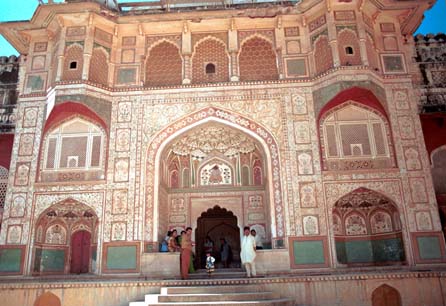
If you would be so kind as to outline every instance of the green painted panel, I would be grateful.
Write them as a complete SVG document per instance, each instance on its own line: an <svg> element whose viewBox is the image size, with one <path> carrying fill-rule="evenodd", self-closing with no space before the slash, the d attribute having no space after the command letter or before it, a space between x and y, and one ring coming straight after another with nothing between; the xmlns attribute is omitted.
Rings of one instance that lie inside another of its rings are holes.
<svg viewBox="0 0 446 306"><path fill-rule="evenodd" d="M404 261L405 258L403 244L401 238L390 238L392 239L370 240L338 241L336 243L336 249L338 262L345 264L352 263L372 263L387 262Z"/></svg>
<svg viewBox="0 0 446 306"><path fill-rule="evenodd" d="M401 238L394 238L388 239L376 240L372 241L373 253L375 262L404 261L405 257L403 245Z"/></svg>
<svg viewBox="0 0 446 306"><path fill-rule="evenodd" d="M438 237L417 237L417 241L418 245L420 258L424 260L441 259L442 257L440 246L440 242Z"/></svg>
<svg viewBox="0 0 446 306"><path fill-rule="evenodd" d="M20 271L21 265L21 261L23 249L17 249L10 248L6 249L0 249L0 272L7 273L21 272Z"/></svg>
<svg viewBox="0 0 446 306"><path fill-rule="evenodd" d="M365 241L349 241L345 242L346 248L347 261L350 263L374 262L373 254L373 250L371 241Z"/></svg>
<svg viewBox="0 0 446 306"><path fill-rule="evenodd" d="M107 259L106 263L107 269L112 270L137 270L137 248L134 244L133 246L109 246L107 249Z"/></svg>
<svg viewBox="0 0 446 306"><path fill-rule="evenodd" d="M41 252L41 257L40 268L42 272L56 272L54 271L62 272L64 271L65 263L65 250L61 249L42 249Z"/></svg>
<svg viewBox="0 0 446 306"><path fill-rule="evenodd" d="M324 250L324 246L323 241L293 241L294 259L294 263L297 265L325 264Z"/></svg>

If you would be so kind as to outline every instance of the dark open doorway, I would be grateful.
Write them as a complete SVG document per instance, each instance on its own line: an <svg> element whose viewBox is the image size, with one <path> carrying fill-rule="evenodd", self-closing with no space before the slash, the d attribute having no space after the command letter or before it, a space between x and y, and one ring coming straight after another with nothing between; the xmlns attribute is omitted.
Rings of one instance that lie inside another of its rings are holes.
<svg viewBox="0 0 446 306"><path fill-rule="evenodd" d="M237 224L237 217L231 212L218 206L214 207L201 214L197 221L197 226L195 239L196 243L196 267L203 268L205 264L205 246L206 237L209 237L213 243L213 255L218 261L220 258L221 238L225 238L231 249L232 258L229 267L240 267L240 230Z"/></svg>

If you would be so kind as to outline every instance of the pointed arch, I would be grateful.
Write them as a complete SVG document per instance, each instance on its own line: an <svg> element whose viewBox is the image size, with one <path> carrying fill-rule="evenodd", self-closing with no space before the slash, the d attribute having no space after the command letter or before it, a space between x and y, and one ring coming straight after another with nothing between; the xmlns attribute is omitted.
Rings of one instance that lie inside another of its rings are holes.
<svg viewBox="0 0 446 306"><path fill-rule="evenodd" d="M362 65L360 50L359 41L357 34L353 29L345 28L338 32L338 46L340 58L341 65L343 66Z"/></svg>
<svg viewBox="0 0 446 306"><path fill-rule="evenodd" d="M51 292L47 291L38 297L34 303L34 306L61 306L61 302L59 298L54 294Z"/></svg>
<svg viewBox="0 0 446 306"><path fill-rule="evenodd" d="M405 262L403 239L401 227L394 221L394 216L399 214L397 206L393 201L380 193L362 186L339 198L336 202L332 211L332 223L337 226L333 233L338 263L350 266L354 266L358 264L365 265L383 265L400 264Z"/></svg>
<svg viewBox="0 0 446 306"><path fill-rule="evenodd" d="M183 76L183 61L179 47L174 43L168 40L160 40L149 48L145 66L145 86L155 86L178 85L182 84Z"/></svg>
<svg viewBox="0 0 446 306"><path fill-rule="evenodd" d="M38 180L49 181L58 181L67 179L72 180L95 180L104 178L104 171L107 159L107 150L108 132L106 123L94 112L86 106L80 103L69 102L65 102L54 107L44 126L41 145L39 153L38 176ZM61 173L65 170L65 174ZM69 175L67 171L71 171Z"/></svg>
<svg viewBox="0 0 446 306"><path fill-rule="evenodd" d="M376 288L372 293L372 306L402 306L401 297L399 291L394 288L386 284L384 284Z"/></svg>
<svg viewBox="0 0 446 306"><path fill-rule="evenodd" d="M187 115L169 125L157 133L149 145L146 162L146 171L145 180L146 192L145 205L144 240L149 241L157 241L158 237L158 211L159 207L158 196L159 175L152 175L159 171L161 155L164 149L171 141L184 132L204 123L209 122L218 122L232 127L246 133L259 141L265 151L267 168L270 173L280 173L280 167L278 146L276 140L267 129L250 119L229 111L213 107L209 107ZM281 180L279 175L272 175L268 183L270 201L271 231L273 238L280 238L285 236L285 219L282 192Z"/></svg>
<svg viewBox="0 0 446 306"><path fill-rule="evenodd" d="M65 57L64 62L62 78L63 82L64 81L82 80L83 60L83 46L78 43L74 43L67 47L66 46L64 57Z"/></svg>
<svg viewBox="0 0 446 306"><path fill-rule="evenodd" d="M226 45L224 42L217 38L209 36L198 41L195 45L191 59L192 67L192 83L215 82L224 82L229 81L229 56ZM208 65L213 65L215 71L213 72L205 70Z"/></svg>
<svg viewBox="0 0 446 306"><path fill-rule="evenodd" d="M318 116L318 131L321 145L320 149L322 158L322 168L325 170L350 170L376 168L391 168L396 167L395 155L393 145L391 127L386 113L382 105L370 91L365 89L355 87L345 90L337 95L323 107Z"/></svg>
<svg viewBox="0 0 446 306"><path fill-rule="evenodd" d="M272 42L260 35L256 34L251 36L243 41L240 47L240 51L238 57L240 76L240 81L277 80L279 76L277 64L277 56Z"/></svg>

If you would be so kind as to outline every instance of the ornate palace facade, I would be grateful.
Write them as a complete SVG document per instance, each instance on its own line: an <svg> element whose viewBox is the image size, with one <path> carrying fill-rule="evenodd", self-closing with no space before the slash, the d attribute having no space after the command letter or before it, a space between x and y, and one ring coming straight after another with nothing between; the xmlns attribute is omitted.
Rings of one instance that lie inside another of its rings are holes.
<svg viewBox="0 0 446 306"><path fill-rule="evenodd" d="M30 21L0 24L0 32L23 54L14 144L0 237L0 273L16 275L68 274L72 273L170 275L178 273L164 268L178 258L156 252L168 229L193 227L198 254L207 234L215 241L224 235L238 254L240 229L246 224L256 229L267 249L259 253L259 269L266 273L315 269L330 271L369 266L431 266L445 261L444 241L428 156L425 146L418 109L421 93L414 83L421 78L415 62L413 33L432 1L361 0L341 1L305 0L280 3L223 3L153 2L142 4L101 6L93 1L67 1L61 4L40 5ZM156 255L157 265L150 264Z"/></svg>

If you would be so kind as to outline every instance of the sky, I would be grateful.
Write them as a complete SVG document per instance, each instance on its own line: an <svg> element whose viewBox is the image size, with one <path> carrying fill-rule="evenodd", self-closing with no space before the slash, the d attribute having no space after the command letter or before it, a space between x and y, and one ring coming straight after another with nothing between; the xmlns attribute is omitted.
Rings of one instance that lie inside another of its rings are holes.
<svg viewBox="0 0 446 306"><path fill-rule="evenodd" d="M23 20L30 20L38 4L38 0L0 0L0 22ZM437 2L432 9L425 13L425 17L421 25L416 32L416 34L441 33L439 32L446 33L446 0L437 0ZM0 56L18 55L18 52L0 35ZM132 2L143 2L148 0L119 0L119 3ZM20 8L17 7L17 2L20 1ZM63 2L63 0L55 0L55 2Z"/></svg>

